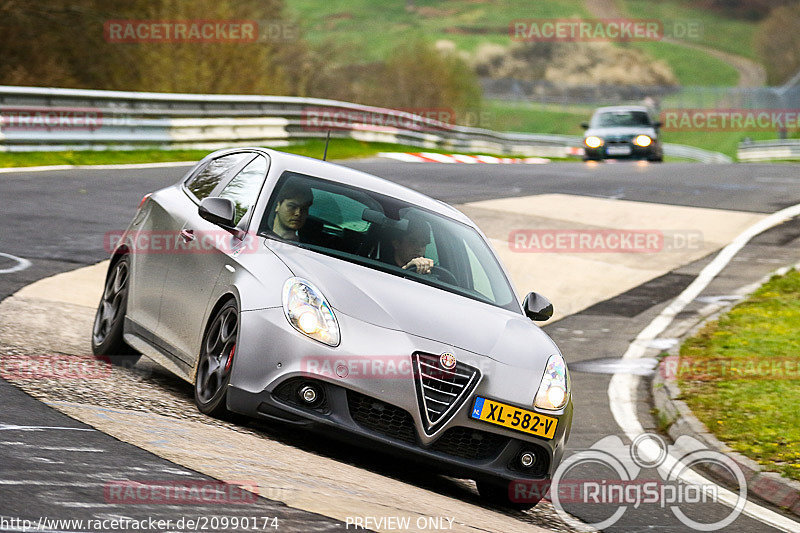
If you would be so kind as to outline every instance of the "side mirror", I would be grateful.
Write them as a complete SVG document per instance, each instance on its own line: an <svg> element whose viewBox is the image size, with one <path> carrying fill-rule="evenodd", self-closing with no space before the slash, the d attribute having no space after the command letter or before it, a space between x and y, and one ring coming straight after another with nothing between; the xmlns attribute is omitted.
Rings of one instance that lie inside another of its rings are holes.
<svg viewBox="0 0 800 533"><path fill-rule="evenodd" d="M545 321L551 318L553 314L553 305L547 298L535 292L530 292L525 298L523 302L523 309L527 317L534 321Z"/></svg>
<svg viewBox="0 0 800 533"><path fill-rule="evenodd" d="M588 129L589 127L589 123L587 122L583 122L579 125L584 129Z"/></svg>
<svg viewBox="0 0 800 533"><path fill-rule="evenodd" d="M234 227L235 207L233 201L227 198L215 197L207 197L202 200L198 209L199 215L204 219L214 224L225 227Z"/></svg>
<svg viewBox="0 0 800 533"><path fill-rule="evenodd" d="M657 129L661 128L663 124L662 123L661 121L656 121L653 125L655 129Z"/></svg>

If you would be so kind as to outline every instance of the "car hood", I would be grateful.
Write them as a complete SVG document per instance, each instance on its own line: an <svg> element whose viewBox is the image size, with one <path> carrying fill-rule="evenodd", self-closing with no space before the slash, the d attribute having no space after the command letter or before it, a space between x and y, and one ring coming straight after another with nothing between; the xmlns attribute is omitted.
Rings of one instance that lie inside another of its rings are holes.
<svg viewBox="0 0 800 533"><path fill-rule="evenodd" d="M559 352L554 342L537 326L524 315L489 305L414 281L290 245L277 243L270 246L296 276L307 279L320 289L333 309L357 319L377 326L404 332L492 358L506 364L539 369L548 356Z"/></svg>
<svg viewBox="0 0 800 533"><path fill-rule="evenodd" d="M619 126L615 127L610 127L590 128L586 130L584 137L587 137L593 135L603 138L611 136L633 136L643 134L647 135L654 139L655 139L657 135L654 129L655 128L643 126Z"/></svg>

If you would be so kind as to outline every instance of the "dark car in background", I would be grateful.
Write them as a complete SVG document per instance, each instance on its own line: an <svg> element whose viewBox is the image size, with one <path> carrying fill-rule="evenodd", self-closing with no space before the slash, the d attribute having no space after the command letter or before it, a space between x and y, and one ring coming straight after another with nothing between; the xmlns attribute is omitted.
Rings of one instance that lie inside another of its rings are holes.
<svg viewBox="0 0 800 533"><path fill-rule="evenodd" d="M653 120L647 106L614 106L598 108L594 113L589 123L583 123L582 127L586 129L583 140L584 160L621 159L642 159L652 161L663 161L663 150L659 137L660 122Z"/></svg>

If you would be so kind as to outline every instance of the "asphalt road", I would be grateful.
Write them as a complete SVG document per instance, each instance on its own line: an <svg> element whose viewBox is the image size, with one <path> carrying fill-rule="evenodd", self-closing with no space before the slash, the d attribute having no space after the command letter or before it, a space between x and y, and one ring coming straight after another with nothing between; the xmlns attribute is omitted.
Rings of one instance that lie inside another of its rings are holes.
<svg viewBox="0 0 800 533"><path fill-rule="evenodd" d="M407 164L377 160L347 162L349 166L379 175L450 203L535 194L558 193L767 213L800 202L800 173L795 165L704 165L673 163L658 165L617 164L481 165ZM0 175L0 252L30 260L30 268L0 275L0 299L37 279L105 259L103 236L107 231L124 229L143 194L176 182L187 168L123 170L78 170ZM621 356L628 344L670 298L685 287L708 259L704 259L544 328L559 345L571 364ZM756 238L705 292L707 296L719 295L752 281L796 257L800 226L790 223ZM621 433L609 412L607 390L610 375L573 371L576 412L569 450L586 449L602 437ZM63 482L56 470L23 466L47 456L34 450L53 437L44 432L31 432L14 441L24 444L0 446L4 479L20 479L31 469L41 484L49 480ZM78 424L21 393L6 383L0 383L0 395L7 407L0 416L1 424L21 424L18 412L24 412L25 425L74 426ZM611 531L663 530L680 532L686 528L668 511L655 505L628 511ZM26 492L26 506L12 508L4 503L0 508L1 515L53 516L53 488L38 497ZM144 461L164 461L129 445L113 441L113 465L97 464L101 469L132 467ZM60 454L61 470L88 468L95 463L79 453ZM747 517L740 517L727 531L765 531L769 528ZM608 510L589 506L570 510L586 521L599 520ZM706 505L686 512L711 517L728 513L723 506ZM657 427L644 401L638 414L646 430ZM2 489L4 502L19 498L22 490L7 482ZM72 514L87 517L97 514L91 505L75 505ZM69 489L69 499L91 503L90 493ZM112 445L99 434L88 437L99 450ZM324 528L329 526L323 518L309 514L307 520ZM0 256L0 272L14 262ZM85 432L61 431L71 434L86 438ZM264 502L274 515L280 509ZM639 397L648 398L647 390L642 389Z"/></svg>

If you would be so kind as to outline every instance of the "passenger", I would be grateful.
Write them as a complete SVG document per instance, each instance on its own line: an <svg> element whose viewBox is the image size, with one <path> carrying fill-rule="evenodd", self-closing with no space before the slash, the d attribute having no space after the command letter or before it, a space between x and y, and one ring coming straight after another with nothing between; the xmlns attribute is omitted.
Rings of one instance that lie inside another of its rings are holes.
<svg viewBox="0 0 800 533"><path fill-rule="evenodd" d="M283 186L278 195L275 210L276 214L271 231L283 239L294 241L298 241L298 231L304 226L308 216L309 209L313 202L313 194L308 187L295 183L290 183Z"/></svg>
<svg viewBox="0 0 800 533"><path fill-rule="evenodd" d="M430 241L431 228L427 222L418 218L410 218L407 230L403 231L397 231L392 239L391 243L393 248L393 259L395 264L404 269L415 268L417 273L422 274L429 274L434 264L433 260L425 257L426 247Z"/></svg>

